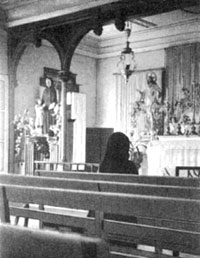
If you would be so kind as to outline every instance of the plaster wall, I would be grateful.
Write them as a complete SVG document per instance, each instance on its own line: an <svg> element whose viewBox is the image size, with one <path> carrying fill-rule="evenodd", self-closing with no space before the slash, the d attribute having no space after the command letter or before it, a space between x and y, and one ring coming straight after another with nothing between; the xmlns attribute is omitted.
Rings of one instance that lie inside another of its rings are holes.
<svg viewBox="0 0 200 258"><path fill-rule="evenodd" d="M98 59L98 63L97 86L97 108L96 123L96 127L113 127L115 123L115 100L116 90L115 81L115 77L114 73L118 72L117 71L117 67L116 65L118 61L117 57L113 58Z"/></svg>
<svg viewBox="0 0 200 258"><path fill-rule="evenodd" d="M117 64L119 61L119 56L117 57L99 59L97 65L98 69L97 78L97 106L96 127L115 127L116 111L116 77L115 75L118 71ZM137 53L135 57L136 59L137 66L136 70L143 70L159 68L163 68L165 65L165 52L163 48L158 50L141 53Z"/></svg>
<svg viewBox="0 0 200 258"><path fill-rule="evenodd" d="M34 107L36 103L36 99L42 96L43 89L45 88L39 85L40 79L43 75L43 68L46 67L57 69L60 69L60 61L57 53L53 47L49 46L41 46L40 48L36 48L34 45L30 44L25 50L24 54L22 56L17 69L17 86L15 89L15 95L14 99L15 109L15 115L22 114L26 108L30 111L30 116L34 118L35 114Z"/></svg>
<svg viewBox="0 0 200 258"><path fill-rule="evenodd" d="M97 78L96 80L97 72L97 63L96 59L91 57L85 56L78 54L74 54L72 61L70 71L76 74L77 74L76 82L80 85L80 92L86 94L86 127L94 127L96 122L96 86Z"/></svg>
<svg viewBox="0 0 200 258"><path fill-rule="evenodd" d="M46 67L57 69L60 69L60 63L59 58L55 49L49 43L47 44L45 43L42 47L38 48L31 44L26 49L19 63L17 71L17 81L18 85L15 89L15 115L22 114L26 108L30 111L30 116L34 118L35 114L34 108L35 104L35 100L42 95L44 88L39 85L39 80L43 75L43 68ZM75 54L72 61L71 67L71 71L77 75L77 84L80 84L80 92L86 94L86 115L87 127L91 127L95 126L96 112L96 59L77 54Z"/></svg>

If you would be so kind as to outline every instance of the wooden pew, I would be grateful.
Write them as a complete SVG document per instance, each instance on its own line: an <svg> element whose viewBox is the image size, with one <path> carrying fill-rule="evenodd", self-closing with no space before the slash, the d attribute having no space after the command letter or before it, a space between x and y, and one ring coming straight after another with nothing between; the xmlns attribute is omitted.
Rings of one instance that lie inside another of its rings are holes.
<svg viewBox="0 0 200 258"><path fill-rule="evenodd" d="M99 180L96 181L92 180L84 180L69 178L61 179L63 178L55 178L35 176L25 176L10 174L0 174L0 183L2 184L17 185L32 186L46 188L50 188L82 190L102 192L112 192L132 194L137 194L157 196L172 197L191 199L196 199L200 200L200 188L196 187L186 186L167 185L151 184L136 182L137 183L107 181Z"/></svg>
<svg viewBox="0 0 200 258"><path fill-rule="evenodd" d="M106 181L125 182L134 183L138 183L158 185L182 186L195 187L199 187L200 185L200 178L191 178L179 177L157 176L141 176L129 174L124 174L102 173L96 173L78 172L68 171L66 172L54 171L36 170L35 173L36 176L50 177L54 178L71 179L69 178L84 180L94 180L99 181L97 180Z"/></svg>
<svg viewBox="0 0 200 258"><path fill-rule="evenodd" d="M10 185L0 185L0 195L1 220L4 222L9 222L9 212L16 215L39 219L48 222L69 226L77 225L84 228L85 235L101 237L110 242L124 241L124 242L141 244L153 246L158 250L164 249L173 250L196 255L200 255L200 220L199 216L200 212L200 201L194 199L174 198L153 196L110 193L102 193L89 191L65 190L53 188L46 188L22 186ZM76 209L91 210L95 210L95 218L82 218L66 215L53 214L46 211L38 211L27 209L9 207L9 202L34 203L40 205L46 205ZM150 225L126 223L119 221L106 220L102 217L104 213L108 213L139 217L144 216L155 219L155 225ZM113 244L110 246L112 257L127 257L127 252L142 257L156 257L163 258L170 257L169 255L153 253L147 251L122 247L117 251L118 247ZM187 224L187 229L177 229L175 225L180 222ZM160 221L159 226L156 221ZM169 226L173 224L173 228Z"/></svg>
<svg viewBox="0 0 200 258"><path fill-rule="evenodd" d="M4 184L17 185L32 186L46 188L68 189L72 189L102 192L112 192L133 194L137 194L155 196L171 197L180 198L193 199L200 200L200 189L196 187L189 187L162 185L155 185L135 183L120 182L100 181L89 180L69 179L64 179L44 177L30 176L11 175L5 174L0 174L0 183ZM155 219L143 217L138 217L137 220L140 223L146 224L150 225L155 224ZM23 225L28 226L28 220L26 217ZM180 222L179 223L182 230L186 225ZM15 223L17 224L20 218L16 218ZM23 207L29 208L28 204ZM40 223L40 226L43 227L43 223ZM164 223L164 221L161 222ZM175 226L178 227L178 225Z"/></svg>
<svg viewBox="0 0 200 258"><path fill-rule="evenodd" d="M62 258L66 257L87 258L109 258L109 249L107 244L101 239L96 239L83 236L76 234L70 234L68 233L62 234L58 232L34 229L29 229L21 227L8 225L9 224L0 224L0 257L3 258Z"/></svg>
<svg viewBox="0 0 200 258"><path fill-rule="evenodd" d="M30 176L11 175L5 174L0 174L0 183L4 184L15 185L33 186L37 187L48 188L82 190L102 192L112 192L132 194L137 194L153 196L158 196L179 198L192 199L200 200L200 189L197 187L180 186L158 185L154 185L138 183L117 182L105 181L84 180L74 179L64 179L44 177ZM150 225L155 224L155 219L143 217L138 217L137 219L139 223L147 224ZM182 223L179 223L182 230L186 225ZM24 225L28 226L28 219L25 219ZM29 208L29 205L25 205L24 207ZM18 222L18 218L16 218L16 225ZM164 223L164 221L161 222ZM178 227L178 225L175 226Z"/></svg>

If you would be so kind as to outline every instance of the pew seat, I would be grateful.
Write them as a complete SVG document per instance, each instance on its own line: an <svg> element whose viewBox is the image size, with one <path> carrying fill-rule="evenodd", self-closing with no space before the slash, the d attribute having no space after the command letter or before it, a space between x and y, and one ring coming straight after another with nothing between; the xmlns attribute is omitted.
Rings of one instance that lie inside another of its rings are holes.
<svg viewBox="0 0 200 258"><path fill-rule="evenodd" d="M0 227L0 257L3 258L70 258L109 258L109 249L107 244L101 239L87 237L76 234L54 232L52 231L33 229L16 226L9 225L1 222Z"/></svg>

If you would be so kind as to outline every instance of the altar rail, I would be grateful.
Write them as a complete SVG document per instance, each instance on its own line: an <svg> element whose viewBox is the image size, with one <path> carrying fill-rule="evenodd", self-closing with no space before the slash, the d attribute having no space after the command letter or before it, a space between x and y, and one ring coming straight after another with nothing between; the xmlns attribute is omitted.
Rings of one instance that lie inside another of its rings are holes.
<svg viewBox="0 0 200 258"><path fill-rule="evenodd" d="M174 251L187 253L196 255L200 255L200 248L199 244L200 238L200 201L195 199L140 195L141 194L123 194L91 191L73 190L68 190L53 188L29 187L31 186L0 184L0 196L1 220L4 222L10 222L9 214L17 216L22 216L69 227L79 227L83 229L84 234L91 236L97 236L102 238L109 242L112 256L117 257L127 257L127 254L137 255L141 257L153 257L166 258L171 256L160 253L161 249L165 249ZM32 203L40 205L66 208L70 209L95 210L95 218L79 217L67 214L56 214L46 210L39 210L25 209L15 206L10 206L11 203ZM154 219L154 225L137 224L119 221L104 219L104 213L116 214L124 216L131 216L151 218ZM133 243L155 247L156 253L133 248L130 248ZM180 229L180 224L186 225Z"/></svg>
<svg viewBox="0 0 200 258"><path fill-rule="evenodd" d="M63 162L45 161L34 161L34 171L37 170L41 169L42 170L48 170L65 171L82 171L93 172L97 172L99 165L98 163L83 163L67 162Z"/></svg>

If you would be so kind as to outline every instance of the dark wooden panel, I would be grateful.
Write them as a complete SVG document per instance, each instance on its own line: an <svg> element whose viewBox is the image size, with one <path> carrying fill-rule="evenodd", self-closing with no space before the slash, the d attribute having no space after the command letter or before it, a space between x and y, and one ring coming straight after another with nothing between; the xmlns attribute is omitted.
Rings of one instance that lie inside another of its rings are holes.
<svg viewBox="0 0 200 258"><path fill-rule="evenodd" d="M112 128L86 128L86 162L89 163L100 163L105 153L105 152L107 141L109 137L113 132L115 130Z"/></svg>

